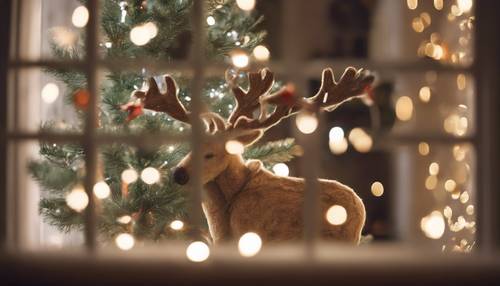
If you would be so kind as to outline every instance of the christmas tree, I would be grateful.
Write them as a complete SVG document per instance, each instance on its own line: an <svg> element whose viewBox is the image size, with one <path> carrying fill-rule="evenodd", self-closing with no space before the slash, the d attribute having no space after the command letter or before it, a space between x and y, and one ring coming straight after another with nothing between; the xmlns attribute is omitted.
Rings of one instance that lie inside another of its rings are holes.
<svg viewBox="0 0 500 286"><path fill-rule="evenodd" d="M129 233L138 239L159 241L163 239L182 238L188 232L179 230L186 221L188 194L171 181L170 169L190 151L187 143L159 146L154 149L116 143L101 146L99 156L98 182L94 187L94 194L98 200L98 228L100 237L104 240L112 239L121 233ZM112 60L149 59L174 60L185 57L189 49L190 33L189 19L192 0L131 0L127 1L103 0L101 6L101 51L103 58ZM34 160L29 166L32 176L39 184L44 193L40 202L40 212L47 223L57 226L61 231L76 231L83 228L86 195L83 190L85 154L81 145L73 144L52 144L40 142L40 160ZM144 110L131 99L132 91L146 86L148 77L163 78L161 74L155 74L142 69L135 71L111 71L106 74L101 86L101 101L99 105L99 132L126 134L138 134L159 133L178 134L188 132L189 126L174 120L166 114ZM249 54L261 43L266 33L258 28L263 18L243 10L232 0L213 0L206 3L207 36L206 53L208 60L227 62L232 52L237 51ZM88 96L85 73L78 71L49 69L46 70L66 86L68 104L73 107L83 123ZM260 159L267 167L292 159L299 151L292 138L250 147L244 153L245 159ZM203 94L203 100L209 109L227 117L231 112L235 104L225 77L221 74L220 78L207 78ZM84 35L81 35L75 45L62 45L55 39L52 45L53 54L60 60L85 60ZM179 98L189 109L190 97L187 75L172 74L179 86ZM46 130L65 132L78 132L83 126L63 126L58 122L45 122L42 127ZM241 79L243 85L246 81L246 73L228 66L228 72ZM184 225L184 230L189 229L189 225ZM160 87L163 81L157 80Z"/></svg>

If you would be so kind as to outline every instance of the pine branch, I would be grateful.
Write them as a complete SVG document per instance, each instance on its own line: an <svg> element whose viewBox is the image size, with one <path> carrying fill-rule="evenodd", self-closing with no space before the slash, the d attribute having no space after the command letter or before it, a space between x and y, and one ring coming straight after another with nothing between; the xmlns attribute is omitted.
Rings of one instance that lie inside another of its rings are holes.
<svg viewBox="0 0 500 286"><path fill-rule="evenodd" d="M292 160L294 157L302 155L302 150L299 145L295 145L295 140L292 138L289 138L281 140L266 143L262 145L257 146L247 149L243 155L244 159L257 159L262 161L266 165L273 165L277 163L286 162Z"/></svg>

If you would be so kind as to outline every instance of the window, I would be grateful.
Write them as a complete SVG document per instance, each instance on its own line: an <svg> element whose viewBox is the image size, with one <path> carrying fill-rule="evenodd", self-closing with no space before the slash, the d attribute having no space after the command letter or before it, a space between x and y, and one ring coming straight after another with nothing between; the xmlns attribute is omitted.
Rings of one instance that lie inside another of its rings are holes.
<svg viewBox="0 0 500 286"><path fill-rule="evenodd" d="M194 260L205 260L206 244L187 244L193 241L212 241L214 230L208 229L201 202L207 200L208 176L222 164L216 152L242 153L241 145L253 132L240 137L222 132L212 135L204 132L205 124L216 125L218 121L201 115L208 107L226 117L237 107L230 93L231 84L246 85L246 72L267 66L274 71L278 86L294 83L293 95L313 95L320 88L322 68L332 67L338 80L346 67L366 68L376 74L377 82L363 98L347 102L332 112L301 112L280 122L280 126L267 130L262 143L246 148L245 159L257 159L271 149L283 152L263 161L263 167L281 177L296 176L305 178L305 183L292 189L304 189L303 207L293 209L303 220L304 235L291 243L268 243L264 235L262 254L266 258L285 246L291 249L285 256L295 254L302 259L302 250L317 260L335 252L339 245L320 238L322 224L343 225L353 214L340 203L332 203L326 209L320 202L318 178L337 180L352 187L363 200L366 216L361 247L355 250L342 244L340 248L359 253L381 253L388 244L390 253L396 253L409 245L418 252L474 252L478 238L488 247L493 214L491 206L485 202L492 194L490 165L496 165L483 149L496 134L488 121L491 112L485 104L492 95L486 88L479 95L477 61L483 46L476 46L475 1L315 1L259 1L253 13L265 15L266 20L254 29L217 31L222 13L254 21L241 7L248 1L213 1L89 1L86 8L75 1L49 0L12 2L11 43L8 71L7 188L7 241L12 248L42 250L85 246L87 250L108 251L132 250L139 256L141 249L168 249ZM158 84L160 93L177 92L166 73L178 81L180 102L191 111L190 122L179 106L167 115L154 103L148 112L127 97L136 89L136 98L153 97L146 92ZM235 257L239 239L241 255L259 252L261 237L246 233L215 249ZM252 41L260 37L259 30L270 31L259 56ZM176 40L167 46L168 38L155 38L169 29L176 30ZM280 217L266 229L271 233L280 232ZM124 30L122 39L109 38L115 28ZM191 150L190 166L177 163ZM296 141L278 141L272 148L263 143L290 137ZM176 12L162 15L161 5L167 5ZM127 91L113 89L119 81L127 84ZM245 69L249 53L254 51L249 70ZM232 47L219 38L220 34L232 40ZM249 182L243 179L236 182L243 190ZM227 57L213 56L225 48ZM180 26L172 28L168 26L168 18ZM272 57L259 62L259 57L267 57L268 47ZM162 24L148 17L167 19ZM252 203L242 203L241 208L252 208ZM187 184L191 191L180 188L178 184ZM155 207L160 199L165 201L159 209ZM267 184L286 184L278 180Z"/></svg>

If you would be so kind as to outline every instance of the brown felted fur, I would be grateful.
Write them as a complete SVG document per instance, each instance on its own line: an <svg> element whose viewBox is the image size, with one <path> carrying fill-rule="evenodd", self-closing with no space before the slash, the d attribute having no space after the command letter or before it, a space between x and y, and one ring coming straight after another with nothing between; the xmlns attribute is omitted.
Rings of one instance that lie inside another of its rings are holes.
<svg viewBox="0 0 500 286"><path fill-rule="evenodd" d="M264 241L269 242L301 239L303 233L302 206L304 198L304 180L300 178L276 176L262 167L262 163L253 161L245 165L240 155L231 155L226 169L213 180L205 185L207 194L203 203L203 207L209 226L210 233L215 243L238 238L245 233L250 231L258 233ZM330 239L358 244L365 219L365 210L362 201L350 188L335 181L319 179L319 184L321 193L322 237ZM347 221L341 225L337 226L329 224L326 220L324 215L327 209L333 205L341 205L347 210Z"/></svg>

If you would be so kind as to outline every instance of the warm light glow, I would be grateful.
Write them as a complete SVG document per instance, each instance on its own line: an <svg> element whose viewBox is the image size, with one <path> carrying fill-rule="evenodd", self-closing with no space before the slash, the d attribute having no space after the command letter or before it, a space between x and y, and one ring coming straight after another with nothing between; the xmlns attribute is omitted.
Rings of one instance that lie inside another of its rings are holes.
<svg viewBox="0 0 500 286"><path fill-rule="evenodd" d="M446 224L442 214L438 211L433 211L432 213L427 216L422 218L421 223L421 228L425 235L430 238L433 239L437 239L441 238L444 233Z"/></svg>
<svg viewBox="0 0 500 286"><path fill-rule="evenodd" d="M418 150L420 155L425 156L429 154L430 152L430 147L428 143L424 142L420 142L418 146Z"/></svg>
<svg viewBox="0 0 500 286"><path fill-rule="evenodd" d="M184 225L184 223L180 220L175 220L170 223L170 228L174 230L179 230L183 229Z"/></svg>
<svg viewBox="0 0 500 286"><path fill-rule="evenodd" d="M347 139L343 137L340 141L336 142L337 141L329 141L329 145L330 151L334 154L339 155L337 154L342 154L346 152L348 148L348 143Z"/></svg>
<svg viewBox="0 0 500 286"><path fill-rule="evenodd" d="M284 177L289 175L289 170L288 166L284 163L276 163L272 168L273 172L277 175L280 176L284 176Z"/></svg>
<svg viewBox="0 0 500 286"><path fill-rule="evenodd" d="M407 0L407 5L409 9L414 10L418 7L418 0Z"/></svg>
<svg viewBox="0 0 500 286"><path fill-rule="evenodd" d="M103 199L108 198L111 192L110 188L106 182L102 181L98 182L94 185L93 190L94 195L99 199Z"/></svg>
<svg viewBox="0 0 500 286"><path fill-rule="evenodd" d="M74 26L80 28L85 27L89 19L89 13L86 7L84 6L79 6L73 11L72 18L72 22Z"/></svg>
<svg viewBox="0 0 500 286"><path fill-rule="evenodd" d="M123 224L127 224L131 222L132 220L131 216L127 215L126 215L119 217L117 220L117 222Z"/></svg>
<svg viewBox="0 0 500 286"><path fill-rule="evenodd" d="M199 241L194 241L196 242L192 242L187 248L186 251L186 255L189 260L193 262L202 262L209 258L210 252L210 250L208 246L203 242Z"/></svg>
<svg viewBox="0 0 500 286"><path fill-rule="evenodd" d="M466 207L466 211L468 215L473 215L474 213L474 207L473 205L469 205Z"/></svg>
<svg viewBox="0 0 500 286"><path fill-rule="evenodd" d="M466 76L463 74L459 74L456 79L457 87L460 90L464 90L466 87Z"/></svg>
<svg viewBox="0 0 500 286"><path fill-rule="evenodd" d="M134 44L138 46L142 46L146 44L150 41L151 37L150 31L148 29L141 25L142 26L137 26L131 29L130 34L130 39Z"/></svg>
<svg viewBox="0 0 500 286"><path fill-rule="evenodd" d="M248 232L241 236L238 243L238 248L241 255L245 257L251 257L256 255L261 249L262 245L262 241L259 235L253 232Z"/></svg>
<svg viewBox="0 0 500 286"><path fill-rule="evenodd" d="M457 0L457 3L458 7L462 12L467 13L471 11L473 5L473 1L471 0Z"/></svg>
<svg viewBox="0 0 500 286"><path fill-rule="evenodd" d="M329 223L333 225L341 225L346 222L347 218L347 213L346 209L342 206L338 205L334 205L328 209L326 213L326 218Z"/></svg>
<svg viewBox="0 0 500 286"><path fill-rule="evenodd" d="M363 129L359 128L353 128L350 132L348 137L350 142L357 151L363 153L369 152L371 150L373 143L373 141L370 135L366 133Z"/></svg>
<svg viewBox="0 0 500 286"><path fill-rule="evenodd" d="M48 83L42 88L41 95L42 99L44 102L49 104L55 102L57 99L59 95L59 89L57 85L53 83Z"/></svg>
<svg viewBox="0 0 500 286"><path fill-rule="evenodd" d="M329 134L329 140L335 142L341 142L344 137L344 132L342 128L340 127L334 127L330 129Z"/></svg>
<svg viewBox="0 0 500 286"><path fill-rule="evenodd" d="M249 62L249 58L247 54L243 51L242 50L238 50L238 51L233 52L231 56L231 60L233 65L238 68L244 68L248 66Z"/></svg>
<svg viewBox="0 0 500 286"><path fill-rule="evenodd" d="M428 177L427 178L425 181L425 186L427 190L434 190L436 188L437 184L437 177L432 175Z"/></svg>
<svg viewBox="0 0 500 286"><path fill-rule="evenodd" d="M270 52L267 47L266 47L262 45L259 45L254 48L252 53L256 60L261 61L268 61L270 57Z"/></svg>
<svg viewBox="0 0 500 286"><path fill-rule="evenodd" d="M402 96L397 99L395 109L397 118L402 121L407 121L411 119L413 114L413 103L410 97L406 96Z"/></svg>
<svg viewBox="0 0 500 286"><path fill-rule="evenodd" d="M371 191L374 196L378 197L382 196L384 192L384 188L383 184L377 181L371 185Z"/></svg>
<svg viewBox="0 0 500 286"><path fill-rule="evenodd" d="M424 12L420 14L420 18L421 18L425 27L429 26L431 23L431 16L426 12Z"/></svg>
<svg viewBox="0 0 500 286"><path fill-rule="evenodd" d="M432 175L437 175L439 172L439 164L435 162L432 162L429 166L429 174Z"/></svg>
<svg viewBox="0 0 500 286"><path fill-rule="evenodd" d="M422 102L429 102L431 97L431 91L429 87L427 86L425 86L421 88L419 92L419 97Z"/></svg>
<svg viewBox="0 0 500 286"><path fill-rule="evenodd" d="M464 191L460 196L459 201L460 199L460 202L464 204L468 202L470 197L468 192L466 191Z"/></svg>
<svg viewBox="0 0 500 286"><path fill-rule="evenodd" d="M443 213L445 218L449 219L451 218L453 213L451 207L447 206L444 209Z"/></svg>
<svg viewBox="0 0 500 286"><path fill-rule="evenodd" d="M72 209L78 212L80 212L84 210L87 206L89 202L89 199L82 185L78 185L73 188L73 189L68 195L67 193L65 200L66 200L66 204Z"/></svg>
<svg viewBox="0 0 500 286"><path fill-rule="evenodd" d="M255 0L236 0L236 3L239 8L245 11L250 11L253 9L254 9L256 2Z"/></svg>
<svg viewBox="0 0 500 286"><path fill-rule="evenodd" d="M443 123L443 127L446 132L449 133L459 136L462 136L466 134L468 127L468 119L465 117L460 117L460 116L456 114L452 114L445 118L445 119Z"/></svg>
<svg viewBox="0 0 500 286"><path fill-rule="evenodd" d="M456 182L454 180L450 179L449 179L445 181L444 186L446 191L451 192L455 190L456 186Z"/></svg>
<svg viewBox="0 0 500 286"><path fill-rule="evenodd" d="M436 10L442 10L443 8L443 0L434 0L434 6Z"/></svg>
<svg viewBox="0 0 500 286"><path fill-rule="evenodd" d="M150 39L151 39L157 36L158 30L157 26L153 22L149 22L145 24L144 23L143 28L146 32L147 31L148 34Z"/></svg>
<svg viewBox="0 0 500 286"><path fill-rule="evenodd" d="M226 151L230 154L238 155L243 154L244 150L244 145L240 142L236 140L230 140L226 142L225 147Z"/></svg>
<svg viewBox="0 0 500 286"><path fill-rule="evenodd" d="M118 248L125 251L132 249L135 243L135 239L134 238L131 234L125 233L121 233L115 238L115 242Z"/></svg>
<svg viewBox="0 0 500 286"><path fill-rule="evenodd" d="M314 114L305 112L300 112L296 117L296 125L300 132L304 133L305 134L310 134L314 132L317 129L318 125L318 120L316 116Z"/></svg>
<svg viewBox="0 0 500 286"><path fill-rule="evenodd" d="M210 26L212 26L216 24L215 18L212 16L208 16L206 19L207 24Z"/></svg>
<svg viewBox="0 0 500 286"><path fill-rule="evenodd" d="M150 167L148 167L143 170L142 171L140 176L142 181L150 185L154 184L160 181L160 173L156 168Z"/></svg>
<svg viewBox="0 0 500 286"><path fill-rule="evenodd" d="M121 174L121 177L122 181L128 184L135 182L138 178L138 172L133 169L126 169L128 170L124 170Z"/></svg>
<svg viewBox="0 0 500 286"><path fill-rule="evenodd" d="M412 21L412 27L415 32L420 33L424 31L425 27L423 20L419 17L415 17Z"/></svg>

